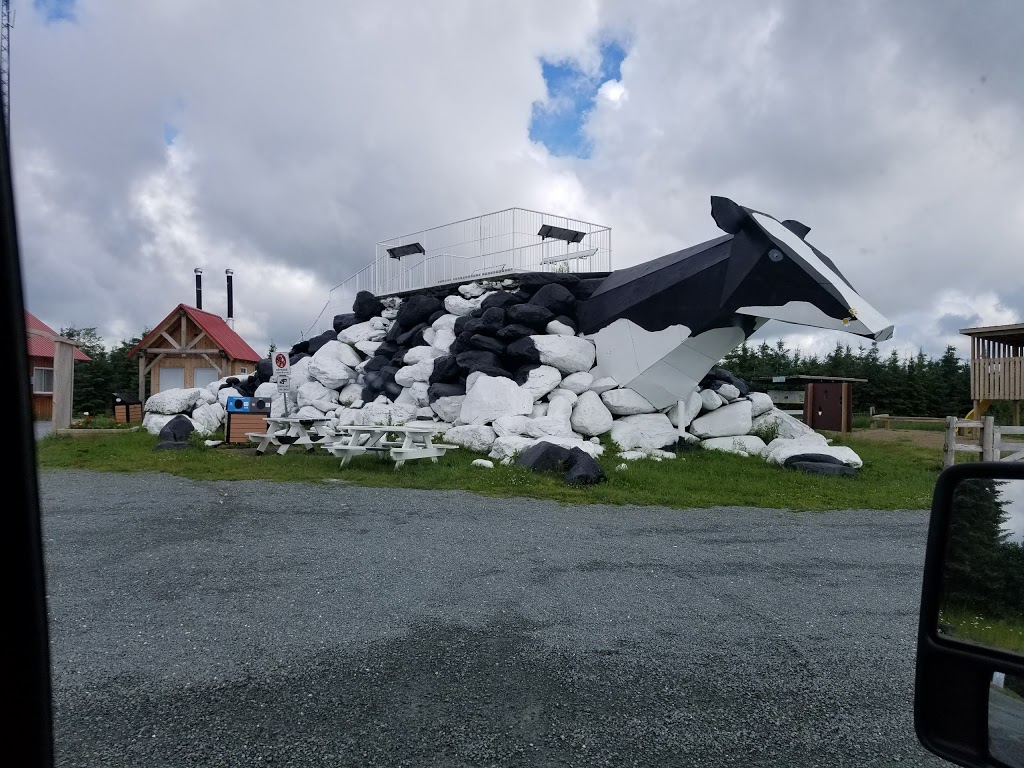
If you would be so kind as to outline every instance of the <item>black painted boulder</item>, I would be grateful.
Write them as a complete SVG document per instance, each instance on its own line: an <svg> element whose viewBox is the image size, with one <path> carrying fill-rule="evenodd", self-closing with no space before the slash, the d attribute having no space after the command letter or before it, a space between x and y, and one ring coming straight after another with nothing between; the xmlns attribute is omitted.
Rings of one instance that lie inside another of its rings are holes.
<svg viewBox="0 0 1024 768"><path fill-rule="evenodd" d="M492 337L479 334L474 334L469 340L470 349L480 350L490 352L499 355L503 354L506 345Z"/></svg>
<svg viewBox="0 0 1024 768"><path fill-rule="evenodd" d="M590 298L597 290L606 278L588 278L581 279L579 283L573 286L568 286L578 301L584 301Z"/></svg>
<svg viewBox="0 0 1024 768"><path fill-rule="evenodd" d="M580 278L572 273L544 272L532 272L523 274L519 277L520 285L520 289L532 293L549 284L556 284L571 288L580 282Z"/></svg>
<svg viewBox="0 0 1024 768"><path fill-rule="evenodd" d="M578 330L578 325L576 321L572 318L568 316L563 314L564 315L558 315L554 320L567 326L571 328L575 334Z"/></svg>
<svg viewBox="0 0 1024 768"><path fill-rule="evenodd" d="M521 453L515 464L534 471L564 471L569 466L571 450L549 442L541 441L531 446Z"/></svg>
<svg viewBox="0 0 1024 768"><path fill-rule="evenodd" d="M606 481L607 477L598 462L587 453L578 447L574 447L569 451L568 468L563 478L564 482L569 485L591 485Z"/></svg>
<svg viewBox="0 0 1024 768"><path fill-rule="evenodd" d="M456 356L471 349L469 342L474 334L467 331L464 331L457 336L455 340L451 345L449 349L449 354Z"/></svg>
<svg viewBox="0 0 1024 768"><path fill-rule="evenodd" d="M399 336L396 340L400 347L409 348L423 344L423 334L429 326L425 323L420 323L412 327L407 331Z"/></svg>
<svg viewBox="0 0 1024 768"><path fill-rule="evenodd" d="M528 303L508 307L506 313L509 323L525 325L538 330L543 330L548 323L557 315L546 307L536 304Z"/></svg>
<svg viewBox="0 0 1024 768"><path fill-rule="evenodd" d="M375 316L380 315L384 309L383 303L373 294L367 291L359 291L356 296L353 305L353 314L358 322L364 322Z"/></svg>
<svg viewBox="0 0 1024 768"><path fill-rule="evenodd" d="M308 353L303 352L299 353L289 354L289 361L290 365L294 366L298 361L311 356Z"/></svg>
<svg viewBox="0 0 1024 768"><path fill-rule="evenodd" d="M502 368L500 357L492 352L472 350L460 353L456 358L459 366L471 372L482 366L497 368Z"/></svg>
<svg viewBox="0 0 1024 768"><path fill-rule="evenodd" d="M435 384L441 382L453 382L458 379L461 370L458 364L456 357L452 355L446 355L436 358L434 361L433 370L429 378L429 384Z"/></svg>
<svg viewBox="0 0 1024 768"><path fill-rule="evenodd" d="M565 314L575 314L576 299L566 287L562 285L553 283L543 286L532 296L529 303L547 308L554 316Z"/></svg>
<svg viewBox="0 0 1024 768"><path fill-rule="evenodd" d="M366 362L363 368L364 373L378 371L391 363L391 358L390 356L378 354Z"/></svg>
<svg viewBox="0 0 1024 768"><path fill-rule="evenodd" d="M308 352L311 356L314 354L326 344L330 341L337 340L337 332L333 331L326 331L315 337L309 340Z"/></svg>
<svg viewBox="0 0 1024 768"><path fill-rule="evenodd" d="M262 383L270 381L273 375L273 364L271 358L264 358L257 363L256 370L256 375L260 383Z"/></svg>
<svg viewBox="0 0 1024 768"><path fill-rule="evenodd" d="M309 344L309 340L304 340L299 342L298 342L292 346L289 352L289 355L301 354L308 353Z"/></svg>
<svg viewBox="0 0 1024 768"><path fill-rule="evenodd" d="M439 383L431 383L428 388L428 396L430 403L440 398L445 397L465 396L466 392L465 385L457 383Z"/></svg>
<svg viewBox="0 0 1024 768"><path fill-rule="evenodd" d="M747 383L727 370L716 366L709 371L702 380L701 385L702 388L715 388L714 383L717 381L731 384L739 390L741 398L749 394L750 390Z"/></svg>
<svg viewBox="0 0 1024 768"><path fill-rule="evenodd" d="M443 316L448 313L443 308L430 315L426 322L431 325L437 320Z"/></svg>
<svg viewBox="0 0 1024 768"><path fill-rule="evenodd" d="M470 372L479 373L487 376L496 377L513 378L513 374L504 368L487 365L478 365Z"/></svg>
<svg viewBox="0 0 1024 768"><path fill-rule="evenodd" d="M817 475L854 476L857 474L857 470L853 467L848 466L844 464L837 464L815 461L797 461L793 462L786 462L786 467Z"/></svg>
<svg viewBox="0 0 1024 768"><path fill-rule="evenodd" d="M784 460L783 466L788 467L797 462L809 462L833 464L842 466L846 466L845 462L831 455L815 453L806 453L802 454L796 454L791 456Z"/></svg>
<svg viewBox="0 0 1024 768"><path fill-rule="evenodd" d="M354 313L338 314L333 319L333 328L336 333L339 333L345 329L354 325L358 322Z"/></svg>
<svg viewBox="0 0 1024 768"><path fill-rule="evenodd" d="M385 341L376 348L375 353L378 356L385 356L389 358L398 352L400 346L395 342Z"/></svg>
<svg viewBox="0 0 1024 768"><path fill-rule="evenodd" d="M522 303L523 300L511 292L505 291L497 291L485 297L481 303L480 307L485 311L492 308L499 308L503 309L512 305Z"/></svg>
<svg viewBox="0 0 1024 768"><path fill-rule="evenodd" d="M186 442L195 428L191 420L186 416L179 414L167 422L160 431L158 436L161 441L166 442L175 442L179 443Z"/></svg>
<svg viewBox="0 0 1024 768"><path fill-rule="evenodd" d="M443 303L436 297L422 294L415 294L405 299L398 310L397 322L406 328L411 328L427 321L436 311L443 309Z"/></svg>
<svg viewBox="0 0 1024 768"><path fill-rule="evenodd" d="M468 315L456 317L457 318L454 324L453 333L457 336L464 332L465 332L467 324L476 319Z"/></svg>
<svg viewBox="0 0 1024 768"><path fill-rule="evenodd" d="M496 338L507 343L536 333L536 330L520 324L511 324L500 329L496 334Z"/></svg>
<svg viewBox="0 0 1024 768"><path fill-rule="evenodd" d="M540 354L530 337L524 337L508 345L506 349L505 356L511 361L518 365L526 365L540 363Z"/></svg>
<svg viewBox="0 0 1024 768"><path fill-rule="evenodd" d="M395 321L390 326L385 336L385 342L390 342L398 345L398 338L406 332L407 328L402 326L399 322Z"/></svg>

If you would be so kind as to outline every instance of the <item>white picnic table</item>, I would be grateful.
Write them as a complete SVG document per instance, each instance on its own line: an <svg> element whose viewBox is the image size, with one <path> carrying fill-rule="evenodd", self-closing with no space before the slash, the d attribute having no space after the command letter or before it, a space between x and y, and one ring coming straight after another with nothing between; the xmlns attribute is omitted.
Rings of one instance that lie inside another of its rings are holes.
<svg viewBox="0 0 1024 768"><path fill-rule="evenodd" d="M438 433L450 427L446 425L422 422L397 426L387 425L341 426L337 428L337 435L322 446L341 460L341 468L347 465L353 457L369 452L388 453L395 462L396 469L411 459L430 458L433 463L448 450L455 449L459 446L434 443L432 438ZM399 439L391 439L389 435L396 435Z"/></svg>
<svg viewBox="0 0 1024 768"><path fill-rule="evenodd" d="M267 417L267 433L246 433L250 440L260 443L256 450L257 454L263 454L271 444L277 447L277 454L284 455L293 444L305 447L307 451L312 451L315 446L325 444L338 436L332 427L333 417L306 418L301 417Z"/></svg>

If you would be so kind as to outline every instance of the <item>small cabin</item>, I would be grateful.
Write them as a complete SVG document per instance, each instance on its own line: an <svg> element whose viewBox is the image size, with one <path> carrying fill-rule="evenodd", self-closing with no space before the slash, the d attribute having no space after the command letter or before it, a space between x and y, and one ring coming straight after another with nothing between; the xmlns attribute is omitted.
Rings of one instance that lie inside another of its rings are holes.
<svg viewBox="0 0 1024 768"><path fill-rule="evenodd" d="M60 336L51 328L26 310L25 316L29 362L29 371L32 393L33 416L35 420L48 421L54 418L54 396L62 387L68 391L64 396L67 401L65 421L70 419L71 389L73 382L73 362L91 362L87 355L75 346L73 341ZM58 344L69 350L73 350L71 367L62 373L58 372L61 366L54 363ZM68 425L61 423L62 428Z"/></svg>
<svg viewBox="0 0 1024 768"><path fill-rule="evenodd" d="M261 357L219 316L181 303L169 314L129 352L129 357L137 357L139 365L139 401L146 402L146 375L150 375L150 391L155 393L175 388L205 387L219 379L230 376L245 377L253 373Z"/></svg>
<svg viewBox="0 0 1024 768"><path fill-rule="evenodd" d="M973 412L968 418L979 419L994 401L1008 401L1013 403L1013 417L1014 425L1020 426L1020 406L1024 396L1024 323L1007 325L966 328L959 331L971 339L971 397L973 401Z"/></svg>

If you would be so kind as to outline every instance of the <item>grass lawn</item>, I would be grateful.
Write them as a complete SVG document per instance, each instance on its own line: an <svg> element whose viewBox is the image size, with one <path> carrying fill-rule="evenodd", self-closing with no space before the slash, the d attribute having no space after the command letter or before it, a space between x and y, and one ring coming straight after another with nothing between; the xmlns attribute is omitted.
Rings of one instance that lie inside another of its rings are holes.
<svg viewBox="0 0 1024 768"><path fill-rule="evenodd" d="M364 486L462 490L493 496L519 496L548 499L571 504L633 504L688 508L732 505L805 510L861 508L882 509L917 509L929 507L934 484L941 467L941 452L907 442L874 442L850 436L835 438L835 443L848 445L860 455L866 465L856 477L820 477L767 464L761 459L740 457L713 451L691 450L680 454L675 460L629 462L626 471L614 471L621 462L609 442L600 460L609 481L593 487L568 488L555 473L537 473L498 464L491 470L470 467L470 461L481 456L462 449L450 452L435 464L425 460L412 461L395 471L393 462L373 456L358 457L342 470L337 459L324 452L293 449L286 455L255 456L252 451L226 447L171 451L153 451L157 439L143 431L89 438L47 437L36 446L39 465L43 469L70 468L118 472L159 471L199 480L347 481Z"/></svg>
<svg viewBox="0 0 1024 768"><path fill-rule="evenodd" d="M956 606L944 605L940 611L939 621L954 627L950 636L958 637L978 644L1024 654L1024 621L1014 621L1010 619L987 617L969 609Z"/></svg>

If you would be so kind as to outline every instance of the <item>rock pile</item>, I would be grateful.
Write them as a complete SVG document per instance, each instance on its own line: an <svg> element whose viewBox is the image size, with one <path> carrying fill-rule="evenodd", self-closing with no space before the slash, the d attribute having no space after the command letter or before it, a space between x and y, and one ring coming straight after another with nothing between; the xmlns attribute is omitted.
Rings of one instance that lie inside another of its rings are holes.
<svg viewBox="0 0 1024 768"><path fill-rule="evenodd" d="M332 330L294 345L290 351L292 386L288 411L298 416L332 417L337 425L400 425L422 419L449 424L443 440L507 464L540 443L592 459L604 453L599 437L608 434L624 459L672 457L680 441L809 471L854 471L862 462L849 448L833 446L803 423L774 408L767 395L750 391L746 383L721 368L713 368L690 397L661 413L641 395L595 370L595 344L577 334L576 303L588 299L602 280L563 273L526 273L514 279L473 281L456 287L428 289L410 296L379 299L364 291L357 296L351 313L335 316ZM187 414L201 434L206 434L222 422L227 396L248 395L273 397L271 414L282 415L286 401L269 382L271 361L265 359L248 379L224 379L203 390L175 390L154 395L146 404L146 427L154 432L175 414Z"/></svg>

